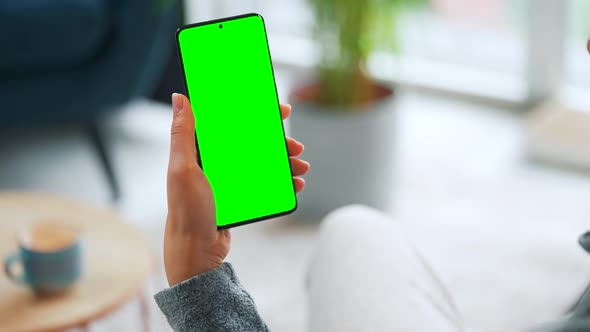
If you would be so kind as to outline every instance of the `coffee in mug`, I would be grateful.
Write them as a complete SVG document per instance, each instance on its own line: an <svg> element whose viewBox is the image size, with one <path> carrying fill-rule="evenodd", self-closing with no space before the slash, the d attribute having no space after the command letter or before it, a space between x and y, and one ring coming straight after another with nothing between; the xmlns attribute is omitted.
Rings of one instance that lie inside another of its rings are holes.
<svg viewBox="0 0 590 332"><path fill-rule="evenodd" d="M73 286L80 277L81 273L81 247L79 231L72 226L58 223L37 223L23 229L17 236L19 249L6 257L5 264L5 270L10 279L16 282L29 287L38 294L50 294L63 292ZM19 275L14 273L13 265L20 262L23 268Z"/></svg>
<svg viewBox="0 0 590 332"><path fill-rule="evenodd" d="M21 244L32 250L39 252L54 252L70 246L76 241L77 233L75 229L47 223L45 224L39 224L29 229L21 234L20 239Z"/></svg>

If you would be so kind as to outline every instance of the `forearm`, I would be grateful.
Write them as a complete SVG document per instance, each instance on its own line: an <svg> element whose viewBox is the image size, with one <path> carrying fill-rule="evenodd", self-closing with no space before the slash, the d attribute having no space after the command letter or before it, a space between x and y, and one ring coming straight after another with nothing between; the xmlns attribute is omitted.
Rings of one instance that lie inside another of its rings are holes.
<svg viewBox="0 0 590 332"><path fill-rule="evenodd" d="M270 331L259 315L253 300L240 284L230 264L225 263L220 267L180 283L155 295L155 300L162 311L166 316L171 327L176 331Z"/></svg>

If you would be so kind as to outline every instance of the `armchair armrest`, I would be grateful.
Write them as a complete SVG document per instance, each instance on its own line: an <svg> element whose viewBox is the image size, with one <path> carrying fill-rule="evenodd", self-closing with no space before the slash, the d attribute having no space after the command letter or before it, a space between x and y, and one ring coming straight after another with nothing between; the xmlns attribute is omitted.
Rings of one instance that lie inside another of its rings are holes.
<svg viewBox="0 0 590 332"><path fill-rule="evenodd" d="M28 71L42 67L46 72L48 67L57 66L72 66L82 62L93 55L101 47L109 28L109 7L105 0L80 0L24 1L15 0L0 2L0 46L3 50L0 54L0 71Z"/></svg>

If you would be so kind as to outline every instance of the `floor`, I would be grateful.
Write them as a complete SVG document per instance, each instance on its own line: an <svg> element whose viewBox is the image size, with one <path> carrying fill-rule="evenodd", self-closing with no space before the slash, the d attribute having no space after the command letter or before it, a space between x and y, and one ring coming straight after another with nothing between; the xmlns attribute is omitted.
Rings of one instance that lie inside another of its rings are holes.
<svg viewBox="0 0 590 332"><path fill-rule="evenodd" d="M576 237L590 227L590 176L531 163L523 157L522 138L522 116L511 111L408 91L398 93L397 121L391 125L397 133L395 200L389 213L409 228L409 234L433 264L456 298L459 307L469 325L492 331L515 331L537 322L553 318L563 313L590 279L590 258L576 246ZM287 218L239 228L233 232L234 243L228 260L233 262L245 286L252 294L273 331L305 331L305 295L303 284L306 262L313 248L317 224ZM155 255L161 255L161 236L166 213L165 184L170 114L167 106L137 100L105 121L109 144L122 185L123 196L118 206L131 222L147 232L152 240ZM0 140L0 190L38 190L49 191L104 205L109 204L108 191L102 172L83 132L75 127L56 130L33 131L3 134ZM137 302L133 302L92 326L91 331L139 330ZM151 311L152 330L166 331L166 323L154 305ZM146 291L148 295L165 286L163 273L159 271ZM280 95L284 97L293 80L279 73Z"/></svg>

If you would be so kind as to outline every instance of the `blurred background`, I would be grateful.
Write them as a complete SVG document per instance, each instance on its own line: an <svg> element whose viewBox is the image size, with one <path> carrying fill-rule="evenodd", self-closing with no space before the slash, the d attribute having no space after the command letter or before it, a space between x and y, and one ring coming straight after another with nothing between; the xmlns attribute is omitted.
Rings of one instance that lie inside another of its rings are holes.
<svg viewBox="0 0 590 332"><path fill-rule="evenodd" d="M171 92L184 92L175 48L174 31L183 24L251 12L261 13L265 20L280 99L293 104L294 114L286 124L289 133L307 145L304 157L312 163L306 191L299 196L300 208L296 215L234 229L230 258L247 289L251 292L270 327L277 331L304 331L306 326L305 274L322 218L337 207L357 203L376 207L407 228L408 236L431 262L449 288L467 325L490 331L514 331L563 315L590 282L590 259L578 246L575 239L590 227L590 63L585 43L590 35L590 3L583 0L433 0L375 1L296 0L76 1L63 0L46 2L0 1L0 146L0 190L46 192L117 210L148 236L158 263L147 292L154 292L166 286L160 261L166 207L165 183L171 116L169 101ZM139 330L137 303L131 302L89 326L92 331ZM165 330L165 320L153 303L150 308L150 324L154 330Z"/></svg>

